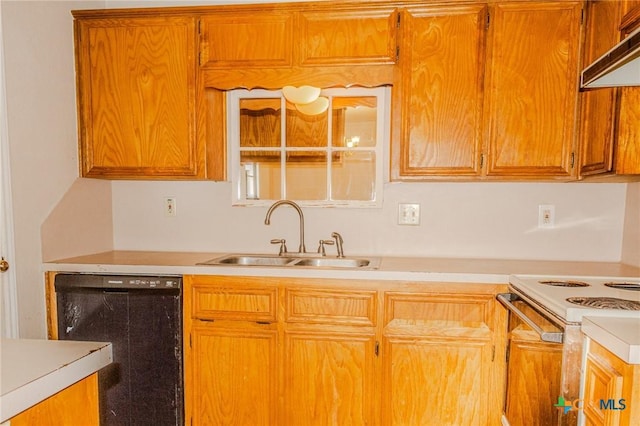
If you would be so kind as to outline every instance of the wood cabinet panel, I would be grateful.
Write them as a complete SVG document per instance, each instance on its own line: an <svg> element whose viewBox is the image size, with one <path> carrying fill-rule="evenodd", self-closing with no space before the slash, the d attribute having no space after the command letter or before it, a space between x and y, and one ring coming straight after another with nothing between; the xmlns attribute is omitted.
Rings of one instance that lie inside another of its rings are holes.
<svg viewBox="0 0 640 426"><path fill-rule="evenodd" d="M376 326L377 299L375 291L345 291L313 289L287 289L286 294L286 306L285 321L292 323L316 323Z"/></svg>
<svg viewBox="0 0 640 426"><path fill-rule="evenodd" d="M455 323L460 327L468 327L473 328L484 327L488 330L492 325L491 320L492 316L491 307L493 303L493 295L464 295L444 294L446 295L400 293L388 292L385 296L385 325L413 323L415 325L421 324L426 325L432 324L437 327L447 324L452 327Z"/></svg>
<svg viewBox="0 0 640 426"><path fill-rule="evenodd" d="M614 151L615 163L615 170L616 174L625 175L640 175L640 87L624 87L620 89L619 110L616 147ZM640 1L634 0L630 0L625 2L624 16L620 25L620 29L622 33L622 37L626 37L632 32L640 27Z"/></svg>
<svg viewBox="0 0 640 426"><path fill-rule="evenodd" d="M618 138L615 153L615 170L616 174L625 175L640 175L640 88L636 87L626 87L621 89L618 123Z"/></svg>
<svg viewBox="0 0 640 426"><path fill-rule="evenodd" d="M192 331L189 363L192 363L193 377L188 393L193 425L276 425L277 389L278 368L277 363L277 331L268 329L262 330L255 327L233 328L229 329L208 324L203 325L196 323Z"/></svg>
<svg viewBox="0 0 640 426"><path fill-rule="evenodd" d="M323 329L312 331L285 332L285 343L285 412L283 424L304 426L317 425L362 425L375 423L374 409L376 398L374 393L376 378L374 363L375 334L371 332L354 334Z"/></svg>
<svg viewBox="0 0 640 426"><path fill-rule="evenodd" d="M395 63L396 57L396 13L394 8L377 7L373 9L360 8L355 10L339 11L301 11L299 15L298 40L296 44L299 54L299 63L304 66L328 64L332 65L349 64Z"/></svg>
<svg viewBox="0 0 640 426"><path fill-rule="evenodd" d="M480 157L482 150L482 101L485 52L485 26L487 9L485 5L410 8L402 14L402 25L403 41L401 52L402 133L400 172L403 176L475 176L480 174Z"/></svg>
<svg viewBox="0 0 640 426"><path fill-rule="evenodd" d="M100 425L99 410L99 401L97 372L55 394L34 406L24 411L12 418L6 424L17 426L48 425L52 426L61 425L73 425L96 426Z"/></svg>
<svg viewBox="0 0 640 426"><path fill-rule="evenodd" d="M613 88L584 91L580 94L582 106L580 125L581 146L580 163L580 175L583 176L611 171L613 166L614 129L616 120L616 98L617 90ZM618 26L621 14L622 2L604 1L600 0L588 2L586 12L586 32L583 65L587 66L606 52L619 41L620 37Z"/></svg>
<svg viewBox="0 0 640 426"><path fill-rule="evenodd" d="M76 43L78 79L80 145L82 157L82 176L115 178L138 177L156 178L167 177L195 177L204 175L202 147L198 144L195 125L195 23L191 17L145 17L141 18L76 19Z"/></svg>
<svg viewBox="0 0 640 426"><path fill-rule="evenodd" d="M560 387L561 379L562 351L562 344L542 342L537 334L526 326L522 325L513 330L510 337L509 352L508 391L506 403L506 414L512 426L525 426L533 424L558 424L558 409L553 406L557 401L557 391Z"/></svg>
<svg viewBox="0 0 640 426"><path fill-rule="evenodd" d="M487 101L489 146L487 176L531 176L539 178L568 178L572 176L572 159L577 96L578 59L582 2L525 2L521 3L499 3L494 6L491 18L491 52L488 64Z"/></svg>
<svg viewBox="0 0 640 426"><path fill-rule="evenodd" d="M465 424L493 424L498 418L489 406L498 402L485 390L495 385L498 371L495 361L496 333L491 332L496 329L495 296L490 294L410 293L389 291L385 293L383 342L381 360L383 368L382 397L383 424L395 425L420 424L456 425ZM438 389L432 392L425 389Z"/></svg>
<svg viewBox="0 0 640 426"><path fill-rule="evenodd" d="M388 336L384 339L383 352L385 356L383 378L383 400L382 405L383 425L478 425L489 424L487 408L489 379L487 365L491 364L491 345L485 340L474 340L442 339L416 336L407 338Z"/></svg>
<svg viewBox="0 0 640 426"><path fill-rule="evenodd" d="M586 425L598 425L617 426L637 424L640 422L640 390L638 384L640 384L640 366L626 363L601 345L590 339L586 360L584 364L584 382L583 409ZM603 406L603 402L608 405Z"/></svg>
<svg viewBox="0 0 640 426"><path fill-rule="evenodd" d="M266 11L258 12L247 12L221 13L220 14L203 16L200 20L201 39L200 44L200 65L205 68L268 67L284 67L292 65L293 55L293 16L291 12Z"/></svg>
<svg viewBox="0 0 640 426"><path fill-rule="evenodd" d="M276 322L277 288L273 287L262 288L250 287L243 287L237 288L223 285L219 286L199 283L193 286L192 307L193 317L201 319L229 319L253 321Z"/></svg>

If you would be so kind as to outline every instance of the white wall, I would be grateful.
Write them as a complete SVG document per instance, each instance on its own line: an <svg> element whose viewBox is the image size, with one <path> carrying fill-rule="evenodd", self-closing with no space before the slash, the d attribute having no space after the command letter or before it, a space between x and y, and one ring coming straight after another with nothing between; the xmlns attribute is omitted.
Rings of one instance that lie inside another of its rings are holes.
<svg viewBox="0 0 640 426"><path fill-rule="evenodd" d="M333 230L343 234L347 254L371 254L448 257L549 259L556 260L620 261L626 191L626 184L542 183L393 183L385 185L383 209L341 209L305 208L307 249L316 249L319 238L328 238ZM276 251L269 243L270 238L287 238L289 249L296 249L298 242L297 216L291 210L275 211L270 227L263 224L266 208L248 207L231 207L231 188L229 183L199 182L133 182L113 181L114 229L114 246L119 249L183 250L192 251ZM421 203L422 221L418 227L397 225L397 206L399 202ZM554 204L556 208L556 227L552 229L537 229L538 204ZM163 209L164 196L175 196L177 200L177 217L165 217Z"/></svg>
<svg viewBox="0 0 640 426"><path fill-rule="evenodd" d="M627 188L626 207L625 214L624 237L622 251L622 262L632 265L640 267L640 182L629 184Z"/></svg>
<svg viewBox="0 0 640 426"><path fill-rule="evenodd" d="M74 62L71 9L87 7L87 3L67 1L2 1L2 26L4 46L8 128L11 165L16 258L14 264L17 280L20 337L45 337L44 285L41 267L41 225L78 176ZM102 3L90 2L89 6L94 7Z"/></svg>

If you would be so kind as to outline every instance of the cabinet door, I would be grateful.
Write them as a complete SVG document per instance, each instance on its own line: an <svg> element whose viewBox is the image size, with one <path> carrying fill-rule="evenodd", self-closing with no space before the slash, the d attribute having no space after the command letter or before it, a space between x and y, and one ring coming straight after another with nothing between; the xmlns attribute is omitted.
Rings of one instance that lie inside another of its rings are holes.
<svg viewBox="0 0 640 426"><path fill-rule="evenodd" d="M369 333L338 332L325 329L287 332L285 336L285 372L283 424L294 426L329 425L362 425L375 423L374 407L376 407L374 362L375 358L375 336L373 332Z"/></svg>
<svg viewBox="0 0 640 426"><path fill-rule="evenodd" d="M624 87L620 89L619 113L618 118L617 138L615 150L615 164L614 168L617 174L626 175L640 175L640 87ZM620 26L622 31L622 36L626 37L632 32L640 27L640 1L634 0L625 2L626 9Z"/></svg>
<svg viewBox="0 0 640 426"><path fill-rule="evenodd" d="M299 53L299 64L304 65L322 65L329 64L333 65L352 64L395 63L396 55L396 39L397 15L394 8L376 8L371 10L363 9L340 11L300 12L297 32L300 38L298 45Z"/></svg>
<svg viewBox="0 0 640 426"><path fill-rule="evenodd" d="M581 20L581 2L517 2L513 3L497 3L492 10L490 26L491 50L488 66L487 99L488 153L487 176L551 178L571 178L573 173L572 164L577 95L578 60Z"/></svg>
<svg viewBox="0 0 640 426"><path fill-rule="evenodd" d="M384 340L383 352L386 356L384 377L383 425L480 425L489 424L486 412L486 400L488 385L486 364L491 361L491 346L486 341L470 339L449 339L406 337L392 337Z"/></svg>
<svg viewBox="0 0 640 426"><path fill-rule="evenodd" d="M244 12L227 13L205 16L200 19L200 63L203 68L221 68L284 67L292 65L293 45L292 37L293 21L293 16L291 12L266 11L262 12Z"/></svg>
<svg viewBox="0 0 640 426"><path fill-rule="evenodd" d="M195 129L195 25L193 19L184 17L81 19L76 21L76 40L78 76L78 97L83 177L136 178L187 177L205 173L196 160L199 154Z"/></svg>
<svg viewBox="0 0 640 426"><path fill-rule="evenodd" d="M558 392L561 387L562 344L542 342L537 334L526 326L522 325L511 331L509 354L508 389L505 412L510 424L514 426L525 426L535 424L557 424L559 410L553 405L557 403Z"/></svg>
<svg viewBox="0 0 640 426"><path fill-rule="evenodd" d="M377 295L375 291L359 289L302 287L297 283L286 288L285 303L284 396L283 424L304 426L317 425L354 425L375 424L377 418L374 411L378 405L375 393L377 381L375 327L377 323Z"/></svg>
<svg viewBox="0 0 640 426"><path fill-rule="evenodd" d="M613 164L613 143L614 133L616 88L604 88L603 89L591 90L581 93L582 101L582 111L580 123L581 132L580 137L581 146L580 163L580 175L583 176L611 171ZM587 66L606 52L619 41L620 33L617 27L620 20L622 2L617 2L599 0L587 3L587 12L585 50L583 65Z"/></svg>
<svg viewBox="0 0 640 426"><path fill-rule="evenodd" d="M262 278L185 275L183 283L184 323L185 418L187 423L198 425L277 425L278 389L280 363L277 318L278 290L276 286L263 282Z"/></svg>
<svg viewBox="0 0 640 426"><path fill-rule="evenodd" d="M594 341L590 340L586 359L584 365L584 382L583 409L586 426L606 425L610 426L635 425L640 423L640 384L640 366L627 363Z"/></svg>
<svg viewBox="0 0 640 426"><path fill-rule="evenodd" d="M400 50L400 62L402 78L401 91L402 96L401 115L400 175L404 177L415 176L474 176L480 174L480 157L482 149L482 98L485 52L485 27L487 8L483 5L412 8L403 13L401 21L403 40Z"/></svg>
<svg viewBox="0 0 640 426"><path fill-rule="evenodd" d="M268 325L248 324L231 324L227 327L195 321L191 335L191 349L186 352L190 355L187 360L190 364L193 377L188 394L192 425L276 425L277 389L278 368L277 363L277 332Z"/></svg>
<svg viewBox="0 0 640 426"><path fill-rule="evenodd" d="M382 425L489 425L499 423L500 400L486 390L492 388L501 395L503 384L498 382L494 356L494 316L495 302L492 295L474 295L387 293L385 297L385 323L381 356L383 372L382 385Z"/></svg>

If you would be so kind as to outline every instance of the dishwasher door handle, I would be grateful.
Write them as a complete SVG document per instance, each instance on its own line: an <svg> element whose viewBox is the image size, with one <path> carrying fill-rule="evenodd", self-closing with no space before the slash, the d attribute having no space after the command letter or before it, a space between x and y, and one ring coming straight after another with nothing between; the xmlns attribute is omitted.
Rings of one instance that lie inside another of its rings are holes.
<svg viewBox="0 0 640 426"><path fill-rule="evenodd" d="M512 303L512 298L518 296L511 293L501 293L496 296L497 300L505 306L510 311L514 314L532 329L539 335L542 341L546 342L559 343L563 342L564 332L549 332L544 330L539 326L523 312Z"/></svg>

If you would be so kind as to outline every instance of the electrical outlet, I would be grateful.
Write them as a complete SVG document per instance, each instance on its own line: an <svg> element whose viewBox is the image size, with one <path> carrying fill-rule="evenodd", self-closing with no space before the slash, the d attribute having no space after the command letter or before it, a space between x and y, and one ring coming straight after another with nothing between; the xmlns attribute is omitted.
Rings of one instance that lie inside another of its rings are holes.
<svg viewBox="0 0 640 426"><path fill-rule="evenodd" d="M398 225L420 225L420 204L408 204L400 203L398 210Z"/></svg>
<svg viewBox="0 0 640 426"><path fill-rule="evenodd" d="M538 220L538 228L553 228L555 225L555 205L546 204L544 205L539 205Z"/></svg>
<svg viewBox="0 0 640 426"><path fill-rule="evenodd" d="M174 197L165 197L165 216L174 217L177 215L176 206L176 198Z"/></svg>

